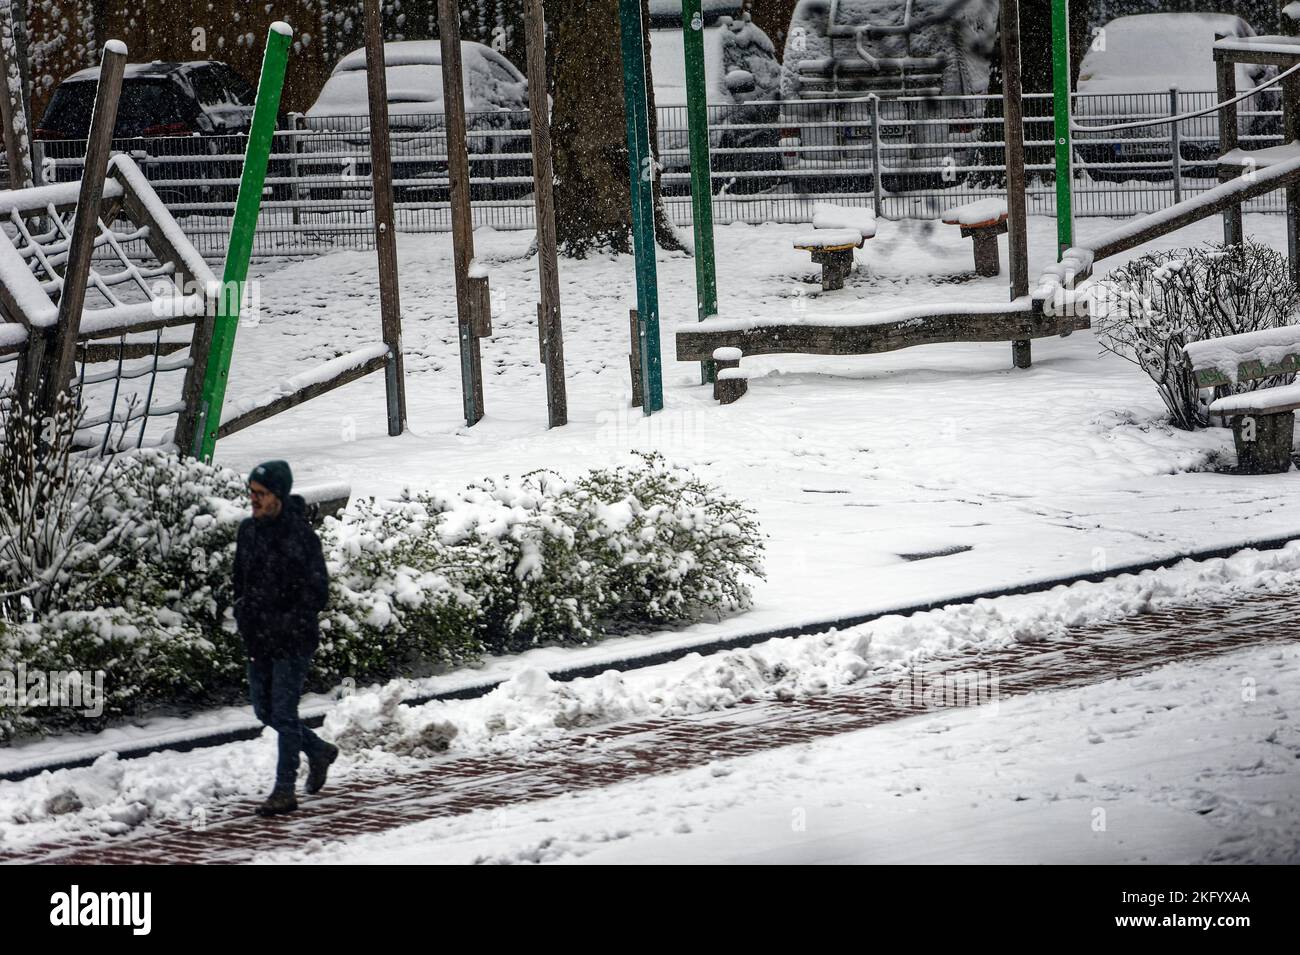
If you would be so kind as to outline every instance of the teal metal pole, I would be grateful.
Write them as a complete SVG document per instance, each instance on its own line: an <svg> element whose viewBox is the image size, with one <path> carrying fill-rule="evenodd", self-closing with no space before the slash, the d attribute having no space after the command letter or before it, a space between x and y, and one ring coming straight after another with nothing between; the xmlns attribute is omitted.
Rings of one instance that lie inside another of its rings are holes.
<svg viewBox="0 0 1300 955"><path fill-rule="evenodd" d="M1058 231L1058 256L1073 245L1072 176L1072 153L1070 127L1070 64L1068 0L1052 0L1052 22L1054 117L1056 183L1056 212Z"/></svg>
<svg viewBox="0 0 1300 955"><path fill-rule="evenodd" d="M245 286L275 128L293 29L278 20L269 30L243 169L230 235L207 364L203 381L193 455L205 461L211 461L215 449Z"/></svg>
<svg viewBox="0 0 1300 955"><path fill-rule="evenodd" d="M703 41L704 25L701 0L682 0L682 15L691 174L691 187L698 318L702 321L717 314L717 297L713 221L709 126ZM711 359L701 362L701 381L706 384L714 381L715 367Z"/></svg>
<svg viewBox="0 0 1300 955"><path fill-rule="evenodd" d="M636 267L638 318L643 389L643 413L648 415L663 408L662 381L662 364L660 348L654 230L653 193L654 162L650 144L646 84L646 75L640 0L620 0L621 39L634 247Z"/></svg>

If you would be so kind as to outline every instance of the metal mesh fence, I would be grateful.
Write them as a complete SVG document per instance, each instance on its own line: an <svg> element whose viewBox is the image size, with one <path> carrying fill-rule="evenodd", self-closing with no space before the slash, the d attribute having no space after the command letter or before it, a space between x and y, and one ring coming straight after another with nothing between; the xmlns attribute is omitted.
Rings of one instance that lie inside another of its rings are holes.
<svg viewBox="0 0 1300 955"><path fill-rule="evenodd" d="M955 204L1006 194L1001 97L989 96L865 98L711 106L709 112L715 222L808 222L814 199L872 205L887 218L937 218ZM259 256L310 254L332 248L373 248L368 120L361 117L294 117L275 137L254 253ZM1122 216L1154 211L1217 184L1218 119L1213 115L1143 129L1074 134L1076 216ZM201 252L222 256L239 184L245 139L235 135L119 139L115 148L131 153ZM533 228L531 149L527 111L468 115L472 205L476 225L505 230ZM451 231L445 138L442 114L394 114L391 118L397 228L406 233ZM1212 91L1075 95L1075 122L1086 127L1174 115L1210 106L1216 99ZM1024 101L1029 213L1050 215L1056 211L1051 95L1027 94ZM690 180L685 107L664 107L658 111L661 183L669 213L679 224L691 223ZM1239 135L1245 149L1281 143L1279 106L1262 96L1241 105ZM79 178L84 141L40 142L44 181L67 181ZM1284 196L1274 193L1248 203L1249 211L1283 212Z"/></svg>

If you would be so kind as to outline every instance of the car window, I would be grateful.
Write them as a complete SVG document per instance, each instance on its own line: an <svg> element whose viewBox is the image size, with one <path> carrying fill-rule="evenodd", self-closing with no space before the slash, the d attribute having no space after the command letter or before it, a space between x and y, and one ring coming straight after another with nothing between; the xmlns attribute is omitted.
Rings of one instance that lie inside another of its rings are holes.
<svg viewBox="0 0 1300 955"><path fill-rule="evenodd" d="M221 78L212 70L208 68L199 68L190 73L189 79L200 102L206 105L212 106L229 105L233 96Z"/></svg>
<svg viewBox="0 0 1300 955"><path fill-rule="evenodd" d="M88 133L95 98L96 84L92 82L76 82L59 85L40 123L42 128L59 137L73 139L84 138Z"/></svg>
<svg viewBox="0 0 1300 955"><path fill-rule="evenodd" d="M124 83L121 97L118 104L116 135L136 135L148 127L184 122L187 118L171 80L129 80Z"/></svg>
<svg viewBox="0 0 1300 955"><path fill-rule="evenodd" d="M235 71L227 67L216 65L211 68L211 72L222 82L235 101L244 106L254 106L256 97L256 90L245 78Z"/></svg>

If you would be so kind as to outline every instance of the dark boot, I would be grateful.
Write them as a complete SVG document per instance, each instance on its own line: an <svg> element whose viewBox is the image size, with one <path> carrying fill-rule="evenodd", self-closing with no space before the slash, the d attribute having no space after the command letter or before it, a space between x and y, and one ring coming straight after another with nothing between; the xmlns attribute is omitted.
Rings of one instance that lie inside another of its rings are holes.
<svg viewBox="0 0 1300 955"><path fill-rule="evenodd" d="M256 809L256 813L261 816L271 816L290 813L298 809L298 803L292 790L281 790L277 789Z"/></svg>
<svg viewBox="0 0 1300 955"><path fill-rule="evenodd" d="M325 785L329 768L338 757L339 751L337 747L332 744L326 743L323 751L315 757L310 757L308 761L309 772L304 787L306 793L313 794L317 792Z"/></svg>

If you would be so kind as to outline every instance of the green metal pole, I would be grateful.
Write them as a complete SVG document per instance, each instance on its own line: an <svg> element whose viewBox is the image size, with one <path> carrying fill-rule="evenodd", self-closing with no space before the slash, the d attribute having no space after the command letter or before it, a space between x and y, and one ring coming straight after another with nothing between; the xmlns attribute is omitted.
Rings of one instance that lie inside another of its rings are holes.
<svg viewBox="0 0 1300 955"><path fill-rule="evenodd" d="M702 321L717 314L717 298L713 225L710 150L703 41L704 25L701 0L682 0L682 14L689 139L698 318ZM715 367L711 359L701 362L701 382L707 384L714 381Z"/></svg>
<svg viewBox="0 0 1300 955"><path fill-rule="evenodd" d="M647 415L662 409L662 364L660 350L654 229L653 190L654 163L649 137L646 77L640 0L620 0L621 39L634 245L636 268L638 314L643 390L642 412Z"/></svg>
<svg viewBox="0 0 1300 955"><path fill-rule="evenodd" d="M292 29L284 22L275 22L269 30L240 185L231 229L207 366L204 375L193 455L205 461L212 460L219 429L240 311L250 260L292 36Z"/></svg>
<svg viewBox="0 0 1300 955"><path fill-rule="evenodd" d="M1052 0L1053 83L1056 184L1056 213L1058 229L1058 256L1073 245L1072 176L1072 152L1070 130L1070 64L1068 0Z"/></svg>

